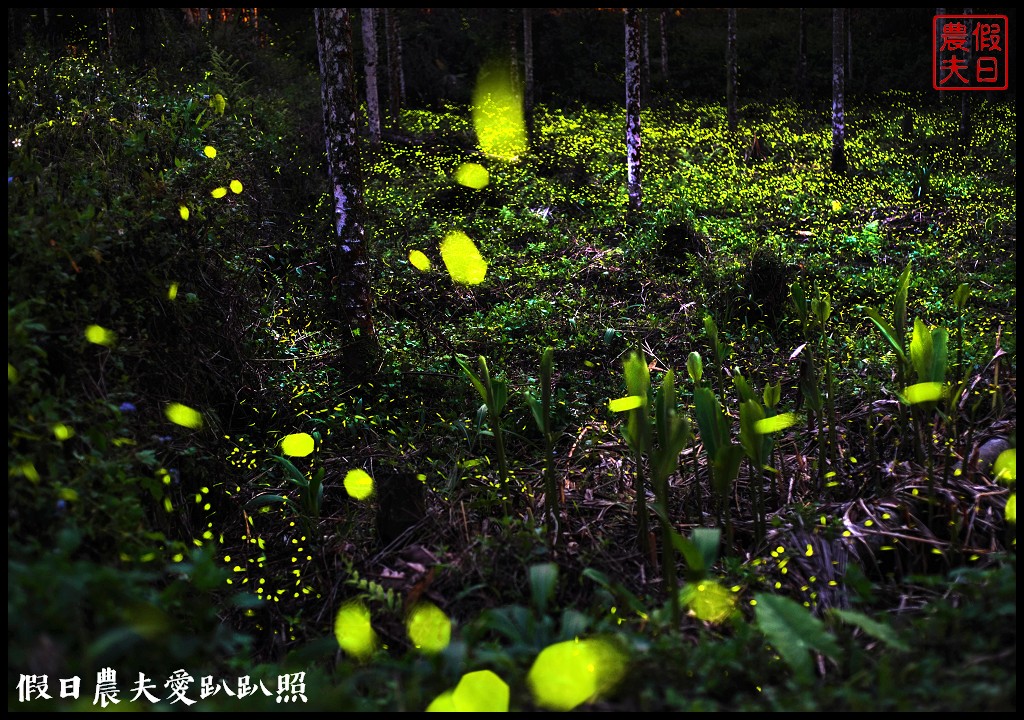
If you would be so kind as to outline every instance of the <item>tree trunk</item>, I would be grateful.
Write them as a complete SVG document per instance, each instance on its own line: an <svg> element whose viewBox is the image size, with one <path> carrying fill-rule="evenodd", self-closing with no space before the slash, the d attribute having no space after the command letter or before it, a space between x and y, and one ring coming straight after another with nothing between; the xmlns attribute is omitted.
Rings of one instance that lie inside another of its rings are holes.
<svg viewBox="0 0 1024 720"><path fill-rule="evenodd" d="M845 173L847 169L847 163L845 153L845 126L844 73L845 45L844 8L833 8L833 90L832 113L832 131L833 141L832 146L831 169L838 173Z"/></svg>
<svg viewBox="0 0 1024 720"><path fill-rule="evenodd" d="M397 8L384 8L384 15L386 42L386 49L388 68L388 83L389 113L393 122L397 124L403 101L402 59L397 16Z"/></svg>
<svg viewBox="0 0 1024 720"><path fill-rule="evenodd" d="M806 19L805 8L799 8L798 35L798 51L796 77L796 95L802 102L806 102L807 96L807 91L806 87L807 81L806 64L807 66Z"/></svg>
<svg viewBox="0 0 1024 720"><path fill-rule="evenodd" d="M359 108L355 93L355 76L350 16L347 8L315 8L317 40L321 78L321 91L328 169L335 202L334 217L337 248L332 257L335 272L334 285L342 314L353 336L369 342L375 339L371 308L372 300L368 256L365 239L362 174L357 142L357 120Z"/></svg>
<svg viewBox="0 0 1024 720"><path fill-rule="evenodd" d="M727 37L727 83L726 92L728 128L730 132L735 132L738 126L737 111L737 60L736 37L736 8L728 8Z"/></svg>
<svg viewBox="0 0 1024 720"><path fill-rule="evenodd" d="M645 106L649 106L650 102L650 63L649 40L649 11L645 8L639 9L641 21L641 49L642 53L641 60L641 103Z"/></svg>
<svg viewBox="0 0 1024 720"><path fill-rule="evenodd" d="M532 8L523 8L523 38L524 90L524 112L527 119L528 127L532 126L531 118L534 101L534 77L533 54L532 21Z"/></svg>
<svg viewBox="0 0 1024 720"><path fill-rule="evenodd" d="M378 51L376 27L376 13L375 8L361 8L363 47L364 45L364 59L366 79L366 98L369 129L371 143L375 144L379 143L381 136L381 124L378 88Z"/></svg>
<svg viewBox="0 0 1024 720"><path fill-rule="evenodd" d="M642 204L641 147L641 104L640 87L641 39L639 10L635 8L627 8L625 12L625 63L626 119L627 173L627 190L628 196L627 219L631 221L638 217Z"/></svg>
<svg viewBox="0 0 1024 720"><path fill-rule="evenodd" d="M965 148L969 148L971 143L971 138L972 132L970 118L970 107L969 100L971 92L961 92L960 140ZM969 70L973 69L972 66L972 54L970 50L970 46L968 43L967 49L966 63ZM967 21L967 36L971 38L973 30L973 21ZM966 15L972 15L972 8L964 8L963 13Z"/></svg>
<svg viewBox="0 0 1024 720"><path fill-rule="evenodd" d="M511 87L515 88L519 87L520 80L518 44L518 34L517 30L519 22L519 13L513 8L509 8L506 13L506 31L510 64L510 76Z"/></svg>
<svg viewBox="0 0 1024 720"><path fill-rule="evenodd" d="M660 37L660 65L663 87L665 89L669 88L668 48L667 24L668 20L668 10L661 8L659 29Z"/></svg>

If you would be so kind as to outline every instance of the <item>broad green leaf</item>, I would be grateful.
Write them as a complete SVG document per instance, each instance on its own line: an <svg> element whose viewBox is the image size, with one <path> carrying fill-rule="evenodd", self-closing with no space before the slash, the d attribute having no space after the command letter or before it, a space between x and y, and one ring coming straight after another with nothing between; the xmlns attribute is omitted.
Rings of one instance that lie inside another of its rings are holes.
<svg viewBox="0 0 1024 720"><path fill-rule="evenodd" d="M255 497L248 501L244 506L249 510L268 505L286 505L293 511L298 512L298 508L291 499L281 495L275 494L263 494Z"/></svg>
<svg viewBox="0 0 1024 720"><path fill-rule="evenodd" d="M431 263L428 257L421 250L411 250L408 257L409 261L414 267L422 272L428 272L431 268Z"/></svg>
<svg viewBox="0 0 1024 720"><path fill-rule="evenodd" d="M558 565L554 563L543 563L534 565L529 568L529 582L533 606L542 617L546 613L548 604L553 597L557 588L558 576Z"/></svg>
<svg viewBox="0 0 1024 720"><path fill-rule="evenodd" d="M477 190L479 190L487 186L489 182L489 175L487 170L481 165L477 163L467 162L460 165L455 174L455 178L456 182L464 186Z"/></svg>
<svg viewBox="0 0 1024 720"><path fill-rule="evenodd" d="M773 410L780 400L781 398L781 379L774 384L766 384L762 396L766 408Z"/></svg>
<svg viewBox="0 0 1024 720"><path fill-rule="evenodd" d="M538 654L527 676L527 683L538 706L551 710L567 712L582 704L596 699L602 694L613 688L625 674L627 664L625 655L613 642L600 638L570 640L550 645Z"/></svg>
<svg viewBox="0 0 1024 720"><path fill-rule="evenodd" d="M690 377L695 386L699 386L703 375L703 366L702 359L699 353L695 351L691 351L687 359L687 370Z"/></svg>
<svg viewBox="0 0 1024 720"><path fill-rule="evenodd" d="M938 382L924 382L909 386L904 389L903 396L907 404L914 405L922 403L933 402L940 400L948 390L948 387Z"/></svg>
<svg viewBox="0 0 1024 720"><path fill-rule="evenodd" d="M785 429L795 424L798 420L797 416L793 413L784 413L771 417L767 417L755 423L755 432L762 435L777 432Z"/></svg>
<svg viewBox="0 0 1024 720"><path fill-rule="evenodd" d="M686 565L686 578L691 581L697 581L705 578L709 566L697 543L672 529L671 538L672 544L683 558Z"/></svg>
<svg viewBox="0 0 1024 720"><path fill-rule="evenodd" d="M283 454L293 457L305 457L309 455L313 452L315 444L312 436L307 433L293 433L284 437L281 442L281 450Z"/></svg>
<svg viewBox="0 0 1024 720"><path fill-rule="evenodd" d="M822 622L801 605L787 597L764 593L755 593L755 610L757 626L800 680L808 682L812 679L813 667L810 652L814 650L834 659L840 655L840 649L834 637L828 633Z"/></svg>
<svg viewBox="0 0 1024 720"><path fill-rule="evenodd" d="M358 500L364 500L370 497L374 489L374 483L373 479L366 471L357 468L348 471L343 481L343 485L350 496L354 497Z"/></svg>
<svg viewBox="0 0 1024 720"><path fill-rule="evenodd" d="M932 335L920 318L915 318L910 349L910 357L912 366L917 374L918 379L922 382L933 382L931 375L933 356L933 348Z"/></svg>
<svg viewBox="0 0 1024 720"><path fill-rule="evenodd" d="M949 337L948 330L940 327L932 330L932 363L927 380L940 383L945 381L946 372L948 360L948 341Z"/></svg>
<svg viewBox="0 0 1024 720"><path fill-rule="evenodd" d="M733 383L736 388L741 402L751 401L755 399L755 393L738 368L734 368L733 379Z"/></svg>
<svg viewBox="0 0 1024 720"><path fill-rule="evenodd" d="M455 359L463 371L477 390L484 402L486 403L488 399L488 393L483 383L469 367L467 363L460 358L456 357Z"/></svg>
<svg viewBox="0 0 1024 720"><path fill-rule="evenodd" d="M872 637L885 643L891 647L898 650L908 652L911 648L899 638L890 627L873 619L862 613L855 611L833 608L829 610L829 614L833 615L845 622L856 626Z"/></svg>
<svg viewBox="0 0 1024 720"><path fill-rule="evenodd" d="M475 244L466 234L460 231L450 231L440 243L440 252L444 263L453 281L466 285L475 285L481 283L485 278L488 266Z"/></svg>
<svg viewBox="0 0 1024 720"><path fill-rule="evenodd" d="M358 659L364 659L373 654L378 644L377 634L372 627L369 609L360 602L352 602L342 606L336 616L334 626L335 637L340 647L350 655Z"/></svg>
<svg viewBox="0 0 1024 720"><path fill-rule="evenodd" d="M727 428L722 409L716 397L710 389L702 387L695 390L695 405L698 428L709 459L714 459L720 447L727 439Z"/></svg>
<svg viewBox="0 0 1024 720"><path fill-rule="evenodd" d="M965 307L971 291L970 286L966 283L962 283L958 287L953 296L953 301L954 305L958 310L962 311Z"/></svg>
<svg viewBox="0 0 1024 720"><path fill-rule="evenodd" d="M1009 483L1015 482L1016 476L1016 448L1010 448L1000 453L993 466L995 478L997 481Z"/></svg>
<svg viewBox="0 0 1024 720"><path fill-rule="evenodd" d="M188 406L178 403L169 403L165 408L165 415L171 422L188 428L197 429L203 426L203 419L201 413Z"/></svg>
<svg viewBox="0 0 1024 720"><path fill-rule="evenodd" d="M740 406L740 438L742 447L755 467L762 468L765 462L764 453L763 435L757 432L756 424L764 420L764 410L755 400L750 399L743 402Z"/></svg>
<svg viewBox="0 0 1024 720"><path fill-rule="evenodd" d="M909 260L898 281L897 291L895 296L894 311L894 323L896 336L902 341L906 334L907 318L907 304L911 271L911 263Z"/></svg>
<svg viewBox="0 0 1024 720"><path fill-rule="evenodd" d="M633 395L615 399L609 401L609 410L612 412L622 412L632 410L641 407L644 403L644 398L636 395Z"/></svg>
<svg viewBox="0 0 1024 720"><path fill-rule="evenodd" d="M721 497L726 497L730 491L733 483L737 478L741 461L743 456L743 447L728 441L725 445L719 447L712 463L712 475L715 492Z"/></svg>
<svg viewBox="0 0 1024 720"><path fill-rule="evenodd" d="M1005 507L1005 515L1007 522L1015 525L1016 519L1016 497L1015 493L1012 493L1007 500Z"/></svg>
<svg viewBox="0 0 1024 720"><path fill-rule="evenodd" d="M452 626L451 622L445 613L432 603L427 601L421 601L415 605L409 614L407 621L407 632L414 646L420 651L431 654L441 652L450 644Z"/></svg>
<svg viewBox="0 0 1024 720"><path fill-rule="evenodd" d="M896 330L887 322L886 322L876 310L872 308L867 308L866 313L870 319L881 332L883 337L894 351L901 362L906 361L906 357L903 347Z"/></svg>

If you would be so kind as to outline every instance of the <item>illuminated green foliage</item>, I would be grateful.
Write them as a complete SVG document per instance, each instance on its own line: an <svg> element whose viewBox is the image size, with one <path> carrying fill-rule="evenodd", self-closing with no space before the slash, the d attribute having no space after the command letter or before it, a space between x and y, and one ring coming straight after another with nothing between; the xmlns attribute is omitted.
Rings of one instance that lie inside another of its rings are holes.
<svg viewBox="0 0 1024 720"><path fill-rule="evenodd" d="M996 480L1002 482L1011 483L1015 483L1016 477L1016 448L1011 448L1004 451L997 457L993 467Z"/></svg>

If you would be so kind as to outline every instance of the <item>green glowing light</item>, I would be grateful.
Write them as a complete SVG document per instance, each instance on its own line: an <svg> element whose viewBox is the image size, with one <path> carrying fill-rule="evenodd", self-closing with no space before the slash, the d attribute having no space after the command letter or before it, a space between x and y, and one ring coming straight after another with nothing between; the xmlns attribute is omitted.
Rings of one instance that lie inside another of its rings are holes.
<svg viewBox="0 0 1024 720"><path fill-rule="evenodd" d="M431 269L431 263L428 257L422 252L418 250L411 250L408 257L410 263L418 270L425 273Z"/></svg>
<svg viewBox="0 0 1024 720"><path fill-rule="evenodd" d="M1016 476L1016 448L1011 448L1002 452L997 458L994 464L994 469L996 480L1004 482L1015 482Z"/></svg>
<svg viewBox="0 0 1024 720"><path fill-rule="evenodd" d="M440 246L441 256L450 275L455 282L467 285L475 285L480 283L484 280L488 266L474 243L466 234L459 231L452 231L445 236Z"/></svg>
<svg viewBox="0 0 1024 720"><path fill-rule="evenodd" d="M377 634L372 627L370 619L370 612L362 603L353 602L342 606L336 616L334 626L335 637L340 647L349 654L359 659L365 659L375 651L378 644Z"/></svg>
<svg viewBox="0 0 1024 720"><path fill-rule="evenodd" d="M179 205L179 214L181 219L187 221L190 216L190 212L188 207L184 205Z"/></svg>
<svg viewBox="0 0 1024 720"><path fill-rule="evenodd" d="M243 185L239 180L235 179L230 182L229 185L231 191L236 194L240 194L243 190Z"/></svg>
<svg viewBox="0 0 1024 720"><path fill-rule="evenodd" d="M444 612L430 602L421 602L415 606L409 616L407 623L407 630L410 638L416 648L426 653L438 653L448 646L451 636L451 622Z"/></svg>
<svg viewBox="0 0 1024 720"><path fill-rule="evenodd" d="M556 711L569 711L586 702L594 700L602 693L612 688L623 676L626 664L624 654L611 642L601 639L576 639L547 646L537 657L527 676L527 682L538 705Z"/></svg>
<svg viewBox="0 0 1024 720"><path fill-rule="evenodd" d="M477 190L479 190L487 186L489 182L489 174L486 168L477 163L466 162L460 165L455 174L455 181L462 185Z"/></svg>
<svg viewBox="0 0 1024 720"><path fill-rule="evenodd" d="M936 382L925 382L909 386L904 391L904 396L909 404L913 405L916 404L940 400L946 392L946 388L942 383Z"/></svg>
<svg viewBox="0 0 1024 720"><path fill-rule="evenodd" d="M212 159L216 157L217 152L215 148L209 145L204 147L203 152L207 157Z"/></svg>
<svg viewBox="0 0 1024 720"><path fill-rule="evenodd" d="M485 65L479 73L472 101L472 118L479 144L484 153L505 160L514 160L527 150L527 138L521 90L514 85L510 76L510 62L492 62Z"/></svg>
<svg viewBox="0 0 1024 720"><path fill-rule="evenodd" d="M682 602L694 616L705 622L721 623L733 615L735 607L735 597L729 590L712 580L705 580L698 583L689 583L680 591L680 598Z"/></svg>
<svg viewBox="0 0 1024 720"><path fill-rule="evenodd" d="M99 325L90 325L85 330L85 336L88 341L92 343L109 347L114 345L116 341L116 334L112 331Z"/></svg>
<svg viewBox="0 0 1024 720"><path fill-rule="evenodd" d="M172 422L181 426L196 429L202 427L203 421L201 413L188 406L178 403L169 403L165 409L165 416Z"/></svg>
<svg viewBox="0 0 1024 720"><path fill-rule="evenodd" d="M314 440L308 433L294 433L288 435L281 440L281 449L283 454L294 457L305 457L311 454L314 449Z"/></svg>
<svg viewBox="0 0 1024 720"><path fill-rule="evenodd" d="M351 469L346 475L343 482L345 488L349 495L359 500L365 500L372 494L374 485L372 477L362 469Z"/></svg>
<svg viewBox="0 0 1024 720"><path fill-rule="evenodd" d="M216 199L222 198L226 196L228 192L227 188L222 187L218 187L211 191L211 195Z"/></svg>
<svg viewBox="0 0 1024 720"><path fill-rule="evenodd" d="M509 686L489 669L465 674L454 690L447 691L438 696L427 708L427 712L507 712L509 707Z"/></svg>

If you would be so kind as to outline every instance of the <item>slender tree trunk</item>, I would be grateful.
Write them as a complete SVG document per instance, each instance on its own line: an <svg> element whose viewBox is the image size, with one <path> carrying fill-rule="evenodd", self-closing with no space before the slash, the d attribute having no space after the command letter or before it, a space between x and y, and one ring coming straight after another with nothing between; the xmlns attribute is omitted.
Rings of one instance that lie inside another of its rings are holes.
<svg viewBox="0 0 1024 720"><path fill-rule="evenodd" d="M644 106L649 106L650 102L650 75L649 28L649 11L645 8L640 8L641 28L641 48L642 52L641 75L641 101Z"/></svg>
<svg viewBox="0 0 1024 720"><path fill-rule="evenodd" d="M519 23L519 13L513 8L509 8L506 13L506 28L510 66L510 76L511 86L515 88L519 87L520 79L518 44L518 34L517 30Z"/></svg>
<svg viewBox="0 0 1024 720"><path fill-rule="evenodd" d="M798 98L804 103L807 98L807 77L806 68L807 64L806 21L806 15L805 8L799 8L798 37L798 51L796 77L796 93Z"/></svg>
<svg viewBox="0 0 1024 720"><path fill-rule="evenodd" d="M375 144L379 143L381 136L381 122L378 89L378 50L376 26L376 13L375 8L361 8L362 28L366 82L366 98L369 129L371 143Z"/></svg>
<svg viewBox="0 0 1024 720"><path fill-rule="evenodd" d="M669 86L668 49L667 23L668 21L668 10L663 8L660 12L659 16L660 52L660 67L663 85L666 90Z"/></svg>
<svg viewBox="0 0 1024 720"><path fill-rule="evenodd" d="M523 8L523 44L524 86L524 111L529 125L534 101L534 77L532 23L533 12L532 8Z"/></svg>
<svg viewBox="0 0 1024 720"><path fill-rule="evenodd" d="M641 90L640 86L641 40L639 10L635 8L627 8L625 12L625 63L626 119L627 173L627 190L628 196L627 219L632 220L638 217L642 206L641 139Z"/></svg>
<svg viewBox="0 0 1024 720"><path fill-rule="evenodd" d="M961 92L960 139L965 149L970 146L972 132L970 118L970 105L969 100L972 93L968 92ZM966 60L968 71L973 69L972 65L973 57L968 43ZM967 36L971 38L973 30L973 21L967 21ZM972 8L964 8L963 13L966 15L972 15Z"/></svg>
<svg viewBox="0 0 1024 720"><path fill-rule="evenodd" d="M357 122L359 107L355 92L355 75L350 15L347 8L315 8L315 16L321 79L321 91L328 169L335 202L334 215L337 248L333 256L335 275L334 284L341 312L353 335L366 342L376 340L372 317L372 298L368 256L365 238L362 173L357 142Z"/></svg>
<svg viewBox="0 0 1024 720"><path fill-rule="evenodd" d="M853 85L852 41L853 37L852 29L853 15L853 8L845 8L846 40L846 64L844 73L845 79L845 85L847 89L852 89Z"/></svg>
<svg viewBox="0 0 1024 720"><path fill-rule="evenodd" d="M726 92L728 129L732 132L736 132L738 126L737 111L737 73L736 24L736 8L728 8L727 37L727 83Z"/></svg>
<svg viewBox="0 0 1024 720"><path fill-rule="evenodd" d="M845 124L844 73L845 45L844 8L833 8L833 89L832 112L832 134L833 138L831 160L831 169L838 173L845 173L847 169L847 162L845 152Z"/></svg>
<svg viewBox="0 0 1024 720"><path fill-rule="evenodd" d="M397 8L384 8L384 20L385 26L388 81L389 113L393 122L397 124L402 104L402 83L401 79L402 69L401 53L398 32Z"/></svg>

